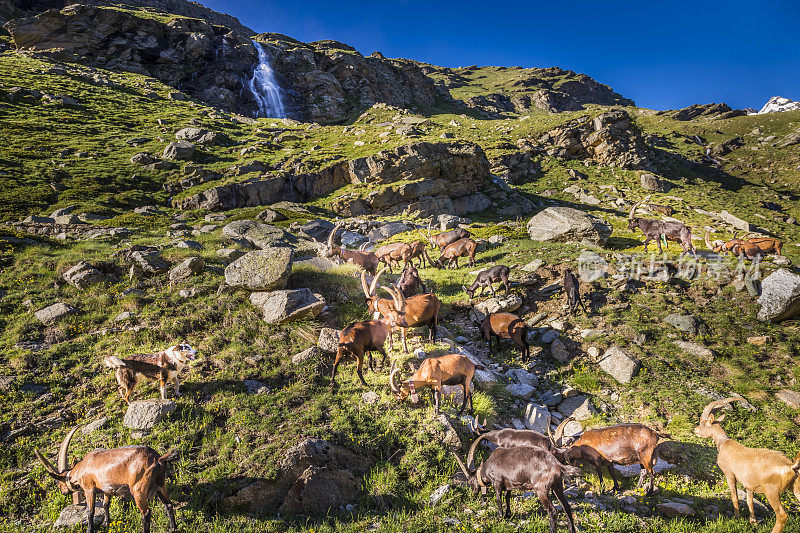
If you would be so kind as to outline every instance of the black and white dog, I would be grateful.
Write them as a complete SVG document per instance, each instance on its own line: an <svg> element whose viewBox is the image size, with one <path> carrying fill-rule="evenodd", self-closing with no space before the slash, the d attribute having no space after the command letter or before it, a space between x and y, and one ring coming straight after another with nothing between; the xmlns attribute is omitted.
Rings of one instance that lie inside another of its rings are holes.
<svg viewBox="0 0 800 533"><path fill-rule="evenodd" d="M135 386L143 381L159 381L161 398L166 399L166 389L168 381L174 383L174 397L180 396L178 376L182 369L195 359L196 351L188 343L182 343L159 352L146 354L133 354L123 359L113 355L104 358L105 365L116 370L116 378L122 398L128 403L131 394Z"/></svg>

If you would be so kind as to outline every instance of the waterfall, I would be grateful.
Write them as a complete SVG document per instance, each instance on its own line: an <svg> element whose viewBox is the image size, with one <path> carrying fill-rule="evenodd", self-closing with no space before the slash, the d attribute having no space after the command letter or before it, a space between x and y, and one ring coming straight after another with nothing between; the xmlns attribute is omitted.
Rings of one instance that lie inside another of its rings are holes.
<svg viewBox="0 0 800 533"><path fill-rule="evenodd" d="M255 98L258 107L254 117L284 118L286 115L281 95L281 90L275 78L274 73L269 60L269 54L260 42L252 41L258 53L258 63L255 68L252 76L247 85L249 89Z"/></svg>

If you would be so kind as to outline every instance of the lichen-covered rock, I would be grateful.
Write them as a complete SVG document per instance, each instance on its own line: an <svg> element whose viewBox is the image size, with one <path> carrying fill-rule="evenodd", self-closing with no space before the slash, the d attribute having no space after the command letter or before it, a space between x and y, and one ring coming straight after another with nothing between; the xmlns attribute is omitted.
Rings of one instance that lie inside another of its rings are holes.
<svg viewBox="0 0 800 533"><path fill-rule="evenodd" d="M250 303L262 310L264 321L269 324L284 324L307 318L312 318L318 315L325 305L325 300L321 295L313 293L309 288L294 290L280 290L269 292L255 292L250 295Z"/></svg>
<svg viewBox="0 0 800 533"><path fill-rule="evenodd" d="M191 142L183 140L179 140L168 143L163 152L163 156L165 159L180 160L191 160L195 153L195 146Z"/></svg>
<svg viewBox="0 0 800 533"><path fill-rule="evenodd" d="M225 279L227 284L235 287L239 287L257 291L271 291L285 288L292 269L293 252L290 248L278 247L251 251L228 265L225 269Z"/></svg>
<svg viewBox="0 0 800 533"><path fill-rule="evenodd" d="M603 246L612 232L611 226L600 218L585 212L572 208L560 207L548 207L531 218L527 225L527 230L532 240L539 241L568 242L586 242L590 244Z"/></svg>
<svg viewBox="0 0 800 533"><path fill-rule="evenodd" d="M606 351L599 362L599 366L608 374L621 383L629 383L636 374L641 364L638 359L625 353L618 346L613 346Z"/></svg>
<svg viewBox="0 0 800 533"><path fill-rule="evenodd" d="M265 248L285 245L289 236L286 231L270 225L257 222L250 220L238 220L230 223L223 227L222 232L222 236L237 242L244 242L255 248Z"/></svg>
<svg viewBox="0 0 800 533"><path fill-rule="evenodd" d="M94 284L99 283L105 280L105 275L94 267L86 262L81 261L65 272L62 277L67 283L79 289L85 289Z"/></svg>
<svg viewBox="0 0 800 533"><path fill-rule="evenodd" d="M201 273L205 270L205 264L204 260L198 257L192 257L186 259L174 267L169 273L169 277L170 281L179 281Z"/></svg>
<svg viewBox="0 0 800 533"><path fill-rule="evenodd" d="M46 325L49 325L57 322L66 316L75 312L76 308L73 306L62 302L58 302L35 312L34 315L40 322Z"/></svg>
<svg viewBox="0 0 800 533"><path fill-rule="evenodd" d="M762 291L758 301L760 307L757 317L761 321L779 322L797 316L800 312L800 275L795 274L786 269L781 269L766 277L761 284Z"/></svg>
<svg viewBox="0 0 800 533"><path fill-rule="evenodd" d="M323 351L329 353L336 353L338 345L339 335L341 330L330 328L322 328L319 335L317 346Z"/></svg>
<svg viewBox="0 0 800 533"><path fill-rule="evenodd" d="M123 421L124 426L140 432L146 432L150 430L168 414L172 413L178 407L173 400L155 399L132 401L125 414Z"/></svg>

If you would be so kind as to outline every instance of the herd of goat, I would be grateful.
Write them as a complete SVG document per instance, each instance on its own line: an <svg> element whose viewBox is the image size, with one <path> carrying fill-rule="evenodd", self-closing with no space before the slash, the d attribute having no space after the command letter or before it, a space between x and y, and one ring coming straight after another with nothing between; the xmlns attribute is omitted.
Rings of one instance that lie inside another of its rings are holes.
<svg viewBox="0 0 800 533"><path fill-rule="evenodd" d="M510 428L488 431L475 420L472 430L479 435L471 446L465 464L457 454L455 458L470 487L483 495L491 485L501 519L511 515L511 491L519 490L534 491L549 516L550 533L556 532L557 512L550 498L551 491L566 513L570 533L577 531L571 507L563 491L564 477L579 475L576 463L593 466L603 487L602 469L606 467L617 491L620 487L612 466L642 464L638 488L649 475L648 496L655 489L654 468L666 435L637 422L587 430L566 446L562 435L568 417L557 428L554 435ZM372 251L350 250L334 245L342 225L337 225L329 236L325 254L359 266L362 290L371 319L350 324L340 332L329 385L334 389L337 369L342 362L355 360L357 377L364 386L363 368L366 356L371 370L375 370L372 352L379 352L384 367L389 359L384 347L387 340L393 350L393 331L399 330L404 355L408 353L407 328L428 327L430 343L435 339L442 302L425 284L412 260L417 259L420 266L458 267L458 257L467 257L474 266L477 243L467 229L459 228L426 237L415 242L389 244ZM104 494L105 524L110 524L108 500L113 496L132 498L142 515L142 530L149 533L151 518L149 502L155 495L166 505L170 531L177 530L173 509L167 494L165 482L167 464L178 456L174 450L162 455L148 446L128 446L107 450L92 450L70 468L67 454L76 427L67 434L58 451L56 467L37 449L35 455L65 494L72 493L74 502L87 501L88 533L94 532L95 494ZM777 516L772 533L781 533L788 517L779 497L790 486L800 501L800 452L793 462L781 452L746 447L727 436L720 425L725 415L715 416L717 410L741 398L728 398L707 404L694 431L698 437L712 439L718 450L718 464L729 485L735 513L740 516L736 482L746 487L750 521L754 523L753 493L764 493ZM464 398L458 415L469 405L474 414L471 385L475 372L484 368L465 355L454 353L424 359L411 375L401 380L401 369L390 364L389 389L400 403L407 398L417 404L422 388L432 391L436 413L440 408L443 386L462 386ZM134 385L141 379L160 380L162 398L169 380L178 388L177 373L186 361L174 354L192 359L195 351L183 343L158 354L150 354L139 360L114 358L108 366L116 369L121 394L127 402ZM492 352L492 338L512 340L524 360L529 359L528 326L519 316L503 311L482 316L470 305L479 332ZM645 246L654 239L661 249L661 240L678 241L685 252L695 253L690 229L682 223L635 218L638 203L629 211L629 229L639 228L646 237ZM751 258L769 253L780 254L782 243L770 238L711 242L707 233L705 242L714 253L729 252ZM510 267L497 265L480 272L471 286L461 286L470 299L488 290L495 294L494 283L500 283L508 296ZM567 269L562 282L571 314L580 306L588 313L580 296L578 278ZM380 286L391 298L377 296L381 274L402 262L404 267L396 284ZM490 442L496 449L476 468L474 462L479 443ZM429 244L442 252L434 263L426 252Z"/></svg>

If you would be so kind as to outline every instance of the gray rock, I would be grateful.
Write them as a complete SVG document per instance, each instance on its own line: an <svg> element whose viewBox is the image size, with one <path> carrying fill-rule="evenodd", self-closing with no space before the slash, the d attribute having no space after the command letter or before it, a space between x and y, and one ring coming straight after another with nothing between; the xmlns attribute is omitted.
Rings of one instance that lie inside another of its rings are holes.
<svg viewBox="0 0 800 533"><path fill-rule="evenodd" d="M134 164L143 165L149 165L154 163L158 160L151 155L150 153L141 152L134 155L130 158L130 162Z"/></svg>
<svg viewBox="0 0 800 533"><path fill-rule="evenodd" d="M440 427L438 428L437 435L442 443L453 449L461 449L461 442L457 432L447 416L444 414L439 414L436 419Z"/></svg>
<svg viewBox="0 0 800 533"><path fill-rule="evenodd" d="M549 407L554 407L561 403L563 399L563 397L561 393L553 391L550 391L539 397L539 402Z"/></svg>
<svg viewBox="0 0 800 533"><path fill-rule="evenodd" d="M639 360L632 356L625 353L617 345L607 349L599 361L600 368L620 383L629 383L636 374L641 364Z"/></svg>
<svg viewBox="0 0 800 533"><path fill-rule="evenodd" d="M79 289L85 289L94 284L99 283L105 280L105 275L88 263L81 261L65 272L62 277L67 283Z"/></svg>
<svg viewBox="0 0 800 533"><path fill-rule="evenodd" d="M55 224L55 219L51 217L47 217L31 215L22 220L24 223L31 224Z"/></svg>
<svg viewBox="0 0 800 533"><path fill-rule="evenodd" d="M274 247L288 244L288 234L283 230L273 226L249 220L238 220L230 223L223 227L222 232L222 236L237 241L244 241L256 248L265 249L263 248Z"/></svg>
<svg viewBox="0 0 800 533"><path fill-rule="evenodd" d="M672 183L649 173L644 173L640 175L640 180L642 188L650 192L658 192L667 193L672 187Z"/></svg>
<svg viewBox="0 0 800 533"><path fill-rule="evenodd" d="M178 242L174 245L178 248L191 249L196 250L200 250L204 248L199 242L192 240L183 240Z"/></svg>
<svg viewBox="0 0 800 533"><path fill-rule="evenodd" d="M286 217L280 213L270 208L267 208L262 211L256 216L257 219L267 223L279 221L286 220Z"/></svg>
<svg viewBox="0 0 800 533"><path fill-rule="evenodd" d="M501 312L512 312L520 308L522 304L522 298L516 294L511 294L507 297L492 297L480 302L474 306L475 310L484 315Z"/></svg>
<svg viewBox="0 0 800 533"><path fill-rule="evenodd" d="M230 248L224 248L217 251L216 254L221 258L226 261L233 261L245 255L247 252L243 250Z"/></svg>
<svg viewBox="0 0 800 533"><path fill-rule="evenodd" d="M775 397L782 402L788 406L793 409L800 409L800 392L788 389L782 389L775 393Z"/></svg>
<svg viewBox="0 0 800 533"><path fill-rule="evenodd" d="M182 129L175 133L175 139L183 139L194 142L201 145L215 145L221 136L217 133L206 129L195 127L188 127Z"/></svg>
<svg viewBox="0 0 800 533"><path fill-rule="evenodd" d="M367 391L362 394L362 400L365 404L369 405L373 405L377 403L380 399L379 395L373 391Z"/></svg>
<svg viewBox="0 0 800 533"><path fill-rule="evenodd" d="M150 275L157 275L168 271L170 267L170 264L162 258L160 252L156 250L141 250L139 251L135 251L130 254L131 261L144 273Z"/></svg>
<svg viewBox="0 0 800 533"><path fill-rule="evenodd" d="M249 394L264 394L269 392L269 388L263 383L259 381L255 380L244 380L243 384Z"/></svg>
<svg viewBox="0 0 800 533"><path fill-rule="evenodd" d="M669 501L665 502L657 503L657 509L669 518L676 518L688 516L692 516L695 514L693 509L686 504L673 501Z"/></svg>
<svg viewBox="0 0 800 533"><path fill-rule="evenodd" d="M534 260L522 267L521 270L528 272L534 272L544 264L544 261L540 259L534 259Z"/></svg>
<svg viewBox="0 0 800 533"><path fill-rule="evenodd" d="M358 233L350 231L344 231L340 234L339 239L342 247L350 249L356 249L364 243L368 241L368 238Z"/></svg>
<svg viewBox="0 0 800 533"><path fill-rule="evenodd" d="M430 505L435 505L449 492L451 487L448 483L439 487L433 492L429 498Z"/></svg>
<svg viewBox="0 0 800 533"><path fill-rule="evenodd" d="M765 278L762 283L762 292L757 301L760 307L757 317L761 321L779 322L797 316L800 312L800 275L795 274L786 269L780 269Z"/></svg>
<svg viewBox="0 0 800 533"><path fill-rule="evenodd" d="M332 328L321 328L317 346L323 351L329 353L336 353L338 345L339 334L341 330L337 330Z"/></svg>
<svg viewBox="0 0 800 533"><path fill-rule="evenodd" d="M75 312L76 308L71 305L61 302L51 305L39 310L34 313L35 318L45 325L50 325L55 323L70 314Z"/></svg>
<svg viewBox="0 0 800 533"><path fill-rule="evenodd" d="M168 143L163 152L163 156L165 159L178 160L191 160L195 153L195 146L191 142L184 140L179 140Z"/></svg>
<svg viewBox="0 0 800 533"><path fill-rule="evenodd" d="M109 417L102 417L82 427L81 431L83 435L88 435L102 428L106 425L109 420Z"/></svg>
<svg viewBox="0 0 800 533"><path fill-rule="evenodd" d="M329 221L321 219L317 219L304 224L299 228L300 232L309 238L318 242L325 243L334 227L334 224Z"/></svg>
<svg viewBox="0 0 800 533"><path fill-rule="evenodd" d="M476 388L485 391L491 390L498 382L498 378L491 370L486 369L484 370L476 370L473 378Z"/></svg>
<svg viewBox="0 0 800 533"><path fill-rule="evenodd" d="M206 266L204 260L198 257L192 257L186 259L174 267L169 273L169 277L170 281L179 281L201 273L204 271Z"/></svg>
<svg viewBox="0 0 800 533"><path fill-rule="evenodd" d="M77 215L68 214L66 215L62 215L54 218L55 224L66 225L79 224L83 223Z"/></svg>
<svg viewBox="0 0 800 533"><path fill-rule="evenodd" d="M295 365L299 365L304 364L314 359L319 357L322 352L322 350L316 346L313 346L292 356L291 362Z"/></svg>
<svg viewBox="0 0 800 533"><path fill-rule="evenodd" d="M692 315L683 315L675 313L676 314L671 314L664 318L664 322L671 325L679 330L692 335L697 335L702 323L698 318Z"/></svg>
<svg viewBox="0 0 800 533"><path fill-rule="evenodd" d="M559 331L552 329L548 329L540 336L540 342L544 344L549 344L556 340L559 337L560 333Z"/></svg>
<svg viewBox="0 0 800 533"><path fill-rule="evenodd" d="M674 343L678 348L686 352L699 357L704 360L709 361L713 361L714 357L714 352L710 349L702 344L695 342L691 342L679 340L675 340Z"/></svg>
<svg viewBox="0 0 800 533"><path fill-rule="evenodd" d="M395 221L384 224L378 228L378 232L386 239L390 238L398 234L410 231L414 228L402 222Z"/></svg>
<svg viewBox="0 0 800 533"><path fill-rule="evenodd" d="M514 369L510 372L512 372L513 377L518 383L522 383L530 385L536 388L539 384L539 380L537 376L525 370L521 369Z"/></svg>
<svg viewBox="0 0 800 533"><path fill-rule="evenodd" d="M505 387L507 393L513 397L517 398L521 398L525 400L529 400L532 396L536 389L532 386L527 384L510 384Z"/></svg>
<svg viewBox="0 0 800 533"><path fill-rule="evenodd" d="M71 504L64 508L53 525L53 529L67 529L79 526L86 526L88 522L87 508L86 504ZM96 500L93 521L95 527L99 527L104 522L104 511L102 502Z"/></svg>
<svg viewBox="0 0 800 533"><path fill-rule="evenodd" d="M228 285L259 291L271 291L285 288L288 279L291 273L293 253L290 248L278 247L280 248L269 248L251 251L228 265L225 269L225 280Z"/></svg>
<svg viewBox="0 0 800 533"><path fill-rule="evenodd" d="M561 340L557 339L550 344L550 349L552 357L562 364L566 364L572 359L572 355Z"/></svg>
<svg viewBox="0 0 800 533"><path fill-rule="evenodd" d="M458 228L460 224L471 224L471 220L453 215L449 214L441 214L438 216L439 228L442 232L450 229Z"/></svg>
<svg viewBox="0 0 800 533"><path fill-rule="evenodd" d="M571 416L577 420L580 421L590 418L595 411L590 402L588 397L582 395L578 395L563 400L558 406L557 410L564 416Z"/></svg>
<svg viewBox="0 0 800 533"><path fill-rule="evenodd" d="M550 413L546 406L533 403L526 404L524 423L526 428L546 435L550 426Z"/></svg>
<svg viewBox="0 0 800 533"><path fill-rule="evenodd" d="M72 214L77 207L76 205L71 205L66 207L54 210L49 216L55 219L61 216L68 215Z"/></svg>
<svg viewBox="0 0 800 533"><path fill-rule="evenodd" d="M753 231L750 223L731 214L724 210L717 214L719 219L720 219L734 227L736 229L747 232Z"/></svg>
<svg viewBox="0 0 800 533"><path fill-rule="evenodd" d="M321 295L313 293L309 288L294 290L280 290L269 292L255 292L250 295L250 303L262 310L264 321L269 324L284 324L307 318L312 318L317 316L325 305L325 300Z"/></svg>
<svg viewBox="0 0 800 533"><path fill-rule="evenodd" d="M177 405L173 400L155 399L132 401L125 414L123 421L124 426L140 432L148 432L160 421L167 415L175 411Z"/></svg>
<svg viewBox="0 0 800 533"><path fill-rule="evenodd" d="M611 226L600 218L582 211L567 207L548 207L531 218L527 225L527 230L532 240L538 241L569 242L582 242L594 245L603 246L612 232Z"/></svg>

